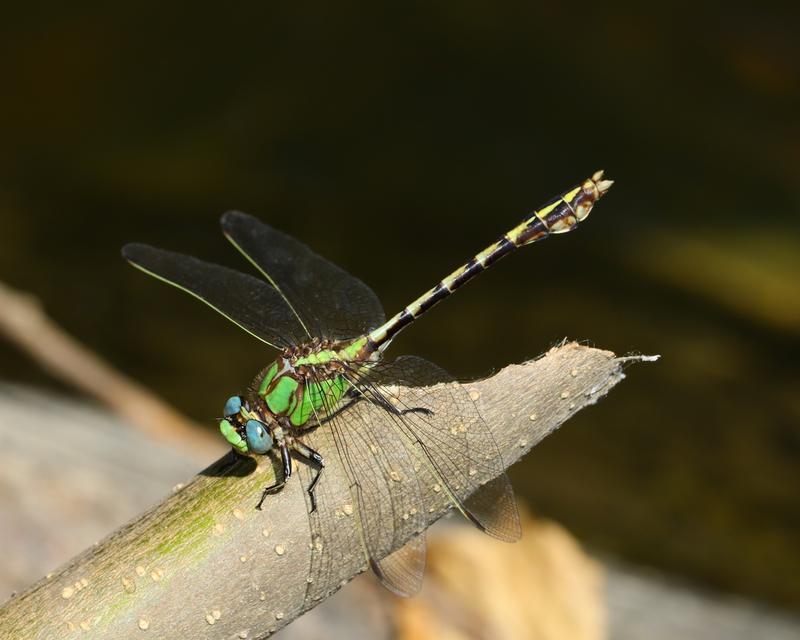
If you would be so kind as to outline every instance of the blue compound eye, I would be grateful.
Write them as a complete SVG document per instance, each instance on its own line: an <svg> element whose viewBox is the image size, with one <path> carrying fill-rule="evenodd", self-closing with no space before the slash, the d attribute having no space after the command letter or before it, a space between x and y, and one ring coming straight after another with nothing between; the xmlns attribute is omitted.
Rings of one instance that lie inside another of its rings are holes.
<svg viewBox="0 0 800 640"><path fill-rule="evenodd" d="M232 396L227 400L225 404L223 413L223 417L227 418L239 413L242 407L242 401L240 396Z"/></svg>
<svg viewBox="0 0 800 640"><path fill-rule="evenodd" d="M246 440L249 450L258 454L265 454L273 447L273 441L269 433L264 424L257 420L252 419L247 421L245 428L246 432Z"/></svg>

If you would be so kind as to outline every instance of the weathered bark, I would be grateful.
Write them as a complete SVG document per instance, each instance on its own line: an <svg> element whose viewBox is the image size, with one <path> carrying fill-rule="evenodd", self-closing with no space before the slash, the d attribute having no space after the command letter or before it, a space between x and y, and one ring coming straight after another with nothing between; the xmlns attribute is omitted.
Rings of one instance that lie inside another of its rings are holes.
<svg viewBox="0 0 800 640"><path fill-rule="evenodd" d="M254 510L254 503L262 488L273 481L275 471L270 457L262 457L258 467L252 461L228 454L152 510L128 524L28 590L12 598L0 610L0 637L5 638L47 639L156 637L161 638L263 638L303 613L311 553L307 509L302 484L293 477L284 490L267 498L263 511ZM569 343L551 350L543 358L520 365L510 365L488 379L465 384L494 435L507 468L578 410L597 401L623 378L623 362L639 358L616 358L612 353ZM340 573L350 578L367 568L360 549L337 549ZM428 515L428 526L449 509L443 491L435 497L435 507ZM325 481L347 492L347 479L332 466Z"/></svg>

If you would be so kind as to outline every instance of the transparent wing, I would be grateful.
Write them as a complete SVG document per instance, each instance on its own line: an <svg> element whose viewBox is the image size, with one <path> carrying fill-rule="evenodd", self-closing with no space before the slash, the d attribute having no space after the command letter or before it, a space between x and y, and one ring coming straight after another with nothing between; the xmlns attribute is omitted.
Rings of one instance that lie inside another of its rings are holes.
<svg viewBox="0 0 800 640"><path fill-rule="evenodd" d="M374 292L364 283L312 251L304 244L244 213L230 210L221 217L222 230L230 241L283 295L305 329L307 336L337 340L360 336L382 324L386 320L381 304Z"/></svg>
<svg viewBox="0 0 800 640"><path fill-rule="evenodd" d="M305 335L303 328L282 297L271 285L259 279L222 266L205 262L193 257L156 248L142 244L127 244L122 251L123 256L134 266L154 277L185 291L204 302L246 331L260 340L276 348L281 349L301 341Z"/></svg>
<svg viewBox="0 0 800 640"><path fill-rule="evenodd" d="M383 584L397 595L404 596L412 596L418 593L421 588L425 570L427 550L425 532L423 531L411 539L403 546L385 557L379 562L372 565L373 571Z"/></svg>
<svg viewBox="0 0 800 640"><path fill-rule="evenodd" d="M312 541L311 580L307 593L307 602L314 602L333 592L346 577L341 570L354 544L362 545L373 571L389 589L404 596L416 593L421 584L425 563L425 539L421 534L430 502L431 512L443 493L477 526L498 539L515 542L521 535L519 518L511 487L495 441L465 389L451 384L452 377L435 365L418 357L403 357L393 362L381 363L364 370L353 368L346 374L359 395L346 406L325 405L317 418L318 426L302 439L326 458L326 470L317 486L317 510L310 518ZM344 492L329 479L343 474L348 478L349 490ZM324 475L331 466L339 467L339 474ZM342 517L349 512L358 518L354 520ZM408 539L407 543L392 553L388 552ZM304 485L312 476L305 471Z"/></svg>
<svg viewBox="0 0 800 640"><path fill-rule="evenodd" d="M347 542L347 532L341 530L342 514L350 513L349 522L356 530L367 561L383 585L399 595L413 595L420 590L425 566L424 510L420 495L419 473L421 464L413 442L406 439L393 425L384 408L362 400L337 413L334 407L326 407L322 425L304 439L311 447L320 446L328 467L330 462L338 464L348 480L350 501L349 505L324 504L335 489L326 486L326 469L317 487L318 511L311 515L312 539L319 541L315 549L312 542L312 578L306 600L314 601L335 589L341 579L336 570L336 546ZM391 551L404 543L397 551Z"/></svg>
<svg viewBox="0 0 800 640"><path fill-rule="evenodd" d="M466 390L457 385L441 383L453 382L452 377L432 362L413 356L405 356L394 361L375 365L359 382L359 387L368 397L381 398L404 412L401 416L384 411L388 418L410 440L417 443L438 483L445 488L454 505L479 528L496 538L507 541L517 541L521 535L518 513L510 481L505 473L502 458L492 435Z"/></svg>
<svg viewBox="0 0 800 640"><path fill-rule="evenodd" d="M344 472L332 431L323 427L303 436L303 442L323 455L326 467L315 489L317 511L309 513L310 541L310 564L303 610L307 609L337 590L342 583L352 578L350 569L354 564L354 554L359 554L358 563L363 562L363 545L356 520L355 504L349 487L332 481L332 477L343 477ZM299 464L298 469L299 479L304 489L309 486L315 471L306 464ZM304 490L309 510L311 505Z"/></svg>

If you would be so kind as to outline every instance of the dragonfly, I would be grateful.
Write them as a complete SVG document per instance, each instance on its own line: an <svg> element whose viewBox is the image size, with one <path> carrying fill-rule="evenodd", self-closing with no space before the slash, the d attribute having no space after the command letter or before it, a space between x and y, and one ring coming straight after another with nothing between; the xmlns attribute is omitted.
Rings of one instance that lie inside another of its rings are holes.
<svg viewBox="0 0 800 640"><path fill-rule="evenodd" d="M440 384L454 379L435 364L413 355L388 360L384 351L401 331L483 271L518 248L576 228L612 184L599 170L585 181L552 199L388 320L377 297L368 286L290 236L244 213L232 211L221 216L222 233L259 273L258 277L184 255L138 243L125 245L122 255L135 267L198 298L257 339L279 352L245 392L226 401L218 429L235 452L247 456L273 455L281 474L263 490L256 508L290 481L296 460L302 462L312 538L316 542L334 537L340 515L329 502L325 470L335 463L346 473L355 516L347 520L356 528L367 563L385 586L399 595L414 595L421 586L425 565L424 498L428 487L422 476L434 479L434 491L444 491L449 502L482 531L504 541L516 541L521 535L517 507L497 444L465 388L456 384ZM319 595L337 579L330 559L313 562L308 582ZM409 392L400 400L398 387Z"/></svg>

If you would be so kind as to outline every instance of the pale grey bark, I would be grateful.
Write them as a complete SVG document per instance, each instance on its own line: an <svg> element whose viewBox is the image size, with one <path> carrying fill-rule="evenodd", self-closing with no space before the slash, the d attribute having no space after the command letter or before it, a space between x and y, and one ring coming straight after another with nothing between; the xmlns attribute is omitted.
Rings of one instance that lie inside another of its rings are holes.
<svg viewBox="0 0 800 640"><path fill-rule="evenodd" d="M254 510L254 499L275 476L269 457L262 457L259 467L231 455L217 462L163 502L80 555L42 581L8 601L0 611L0 637L33 639L106 638L261 638L289 623L310 606L305 601L312 548L309 532L307 506L300 481L292 478L285 489L266 500L263 511ZM510 365L488 379L465 384L494 435L507 468L578 410L597 401L623 378L623 363L640 358L616 358L612 353L570 343L553 349L541 358L521 365ZM359 547L335 549L339 574L349 578L367 568ZM444 491L431 496L428 525L448 511ZM347 480L333 466L326 480L336 494L347 495ZM343 501L341 518L356 517Z"/></svg>

